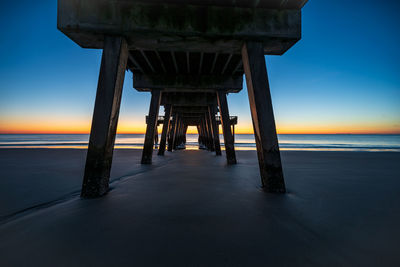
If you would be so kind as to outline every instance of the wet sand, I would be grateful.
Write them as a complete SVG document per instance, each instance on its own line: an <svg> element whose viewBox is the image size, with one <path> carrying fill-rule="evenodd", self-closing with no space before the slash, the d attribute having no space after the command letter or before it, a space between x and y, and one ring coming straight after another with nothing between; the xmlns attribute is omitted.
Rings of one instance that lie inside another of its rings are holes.
<svg viewBox="0 0 400 267"><path fill-rule="evenodd" d="M0 165L1 169L0 190L0 219L27 208L49 204L52 202L67 199L75 195L79 195L81 187L86 157L86 149L30 149L0 149ZM141 150L131 149L116 149L114 153L112 170L110 180L113 181L151 169L154 166L144 166L140 164L141 154ZM169 161L155 155L153 159L155 166L165 164Z"/></svg>
<svg viewBox="0 0 400 267"><path fill-rule="evenodd" d="M288 193L283 195L267 194L261 190L255 151L237 151L238 166L227 166L224 157L217 157L206 151L177 151L160 158L154 153L154 165L140 166L140 150L116 150L112 174L112 190L102 199L83 200L78 197L84 166L85 150L61 149L1 149L0 154L1 177L0 182L0 210L2 218L0 225L0 265L81 266L131 265L142 266L346 266L400 266L400 256L398 249L400 234L400 153L342 152L281 152Z"/></svg>

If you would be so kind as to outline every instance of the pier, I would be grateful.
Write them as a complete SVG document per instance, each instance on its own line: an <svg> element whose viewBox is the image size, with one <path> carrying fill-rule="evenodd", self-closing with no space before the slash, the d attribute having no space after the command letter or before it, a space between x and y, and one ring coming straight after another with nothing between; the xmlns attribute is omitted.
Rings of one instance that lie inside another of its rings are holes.
<svg viewBox="0 0 400 267"><path fill-rule="evenodd" d="M124 78L127 70L133 73L133 89L151 94L143 152L141 164L151 164L160 106L164 106L165 111L158 155L163 156L166 150L172 151L185 142L187 126L196 126L199 133L199 144L221 156L221 150L216 115L220 118L224 139L227 164L233 165L237 163L234 145L234 129L228 106L227 94L241 92L245 76L255 137L262 187L268 192L282 193L286 191L282 168L266 66L264 55L282 55L301 38L301 9L307 1L301 0L286 1L270 0L248 1L210 1L190 0L183 3L177 0L157 1L58 0L58 29L83 48L95 48L103 50L81 197L99 197L108 191L111 166Z"/></svg>

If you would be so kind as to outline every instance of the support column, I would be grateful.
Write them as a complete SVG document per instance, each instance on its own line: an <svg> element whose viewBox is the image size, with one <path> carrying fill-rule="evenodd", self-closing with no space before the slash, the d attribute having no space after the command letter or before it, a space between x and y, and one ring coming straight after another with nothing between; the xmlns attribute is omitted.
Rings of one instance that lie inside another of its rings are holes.
<svg viewBox="0 0 400 267"><path fill-rule="evenodd" d="M158 146L158 122L156 122L156 124L154 136L154 145L156 149ZM158 117L157 115L157 119L158 121Z"/></svg>
<svg viewBox="0 0 400 267"><path fill-rule="evenodd" d="M209 137L208 140L210 151L215 151L214 140L212 127L211 125L209 112L207 111L205 115L205 119L207 124L208 134Z"/></svg>
<svg viewBox="0 0 400 267"><path fill-rule="evenodd" d="M230 125L230 119L228 107L227 103L226 92L221 91L217 91L217 96L219 108L220 108L221 122L223 130L224 139L227 161L228 164L236 164L236 157L234 147L234 143Z"/></svg>
<svg viewBox="0 0 400 267"><path fill-rule="evenodd" d="M185 145L185 150L186 148L186 140L187 142L186 137L187 133L188 125L185 125L184 130L183 141Z"/></svg>
<svg viewBox="0 0 400 267"><path fill-rule="evenodd" d="M153 146L154 142L155 128L157 124L159 109L161 97L161 91L159 90L152 90L151 95L152 93L150 106L149 110L148 121L144 143L144 148L143 148L141 164L151 164L152 162L152 158Z"/></svg>
<svg viewBox="0 0 400 267"><path fill-rule="evenodd" d="M278 142L271 98L263 47L262 43L248 42L242 47L242 59L245 72L252 119L257 149L262 185L266 191L283 193L286 191L285 186Z"/></svg>
<svg viewBox="0 0 400 267"><path fill-rule="evenodd" d="M208 150L207 143L207 136L205 123L204 118L201 118L201 122L202 136L202 143L206 150L207 148Z"/></svg>
<svg viewBox="0 0 400 267"><path fill-rule="evenodd" d="M98 197L106 193L109 187L109 180L112 162L113 151L115 139L123 85L128 55L128 49L126 41L121 37L115 37L105 36L99 77L96 97L86 161L83 183L82 187L81 196L87 198Z"/></svg>
<svg viewBox="0 0 400 267"><path fill-rule="evenodd" d="M175 136L174 147L173 147L176 151L179 145L179 142L181 134L181 121L180 117L178 117L176 129Z"/></svg>
<svg viewBox="0 0 400 267"><path fill-rule="evenodd" d="M182 138L183 126L183 122L181 118L179 126L179 132L177 146L180 146L182 143Z"/></svg>
<svg viewBox="0 0 400 267"><path fill-rule="evenodd" d="M165 106L165 112L163 125L160 143L158 153L158 155L163 156L165 151L166 145L166 141L168 129L169 129L171 112L172 110L172 105L169 104Z"/></svg>
<svg viewBox="0 0 400 267"><path fill-rule="evenodd" d="M210 141L209 131L209 127L207 121L207 116L205 113L203 117L204 118L204 122L206 134L206 142L207 150L211 150Z"/></svg>
<svg viewBox="0 0 400 267"><path fill-rule="evenodd" d="M232 132L233 140L235 143L235 124L232 124Z"/></svg>
<svg viewBox="0 0 400 267"><path fill-rule="evenodd" d="M197 125L198 139L198 143L200 148L201 140L201 136L200 127L201 126Z"/></svg>
<svg viewBox="0 0 400 267"><path fill-rule="evenodd" d="M199 147L200 149L201 145L203 145L203 132L201 118L199 120L198 130L199 128Z"/></svg>
<svg viewBox="0 0 400 267"><path fill-rule="evenodd" d="M178 114L175 115L175 120L174 127L172 131L172 141L171 150L169 150L170 148L167 149L170 151L176 148L176 143L177 139L179 118Z"/></svg>
<svg viewBox="0 0 400 267"><path fill-rule="evenodd" d="M169 130L168 147L168 151L172 151L174 132L176 121L176 114L172 116L172 124L171 122Z"/></svg>
<svg viewBox="0 0 400 267"><path fill-rule="evenodd" d="M215 118L216 110L214 105L212 105L208 107L210 118L212 128L213 132L214 143L215 147L216 155L219 156L221 155L221 150L219 136L219 131L217 123Z"/></svg>

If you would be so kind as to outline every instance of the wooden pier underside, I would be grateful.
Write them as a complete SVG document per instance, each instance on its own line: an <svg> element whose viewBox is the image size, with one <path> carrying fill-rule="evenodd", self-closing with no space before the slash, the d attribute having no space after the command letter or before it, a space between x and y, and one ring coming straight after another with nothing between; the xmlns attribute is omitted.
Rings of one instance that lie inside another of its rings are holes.
<svg viewBox="0 0 400 267"><path fill-rule="evenodd" d="M125 70L132 72L133 88L142 92L151 92L152 96L148 116L146 120L147 127L142 159L142 164L151 164L156 127L160 122L158 111L161 104L165 111L158 155L164 155L165 150L171 151L184 147L187 126L196 126L199 132L199 144L221 156L218 125L222 125L228 164L236 164L234 145L234 126L237 120L230 117L227 98L227 93L237 93L242 90L245 74L259 159L259 163L262 184L267 192L285 192L285 188L265 63L264 55L282 55L301 38L301 9L307 0L254 0L244 1L222 0L168 0L164 1L152 0L58 0L58 29L83 48L95 48L104 49L103 61L112 62L112 53L106 53L106 41L122 40L126 47L118 72L112 75L107 73L110 69L101 70L99 80L98 95L103 95L99 90L113 90ZM92 165L88 165L84 176L103 185L101 190L83 185L82 197L100 196L106 192L111 161L104 162L104 158L110 158L114 142L115 126L106 136L108 142L99 143L95 151L88 147ZM96 136L97 132L109 131L106 127L111 119L118 115L119 104L109 111L110 116L103 116L104 126L93 124L90 136ZM109 99L96 101L95 115L104 108L100 105L105 101L119 102L120 95L112 95ZM103 86L104 75L113 79ZM100 177L96 168L102 170ZM121 53L113 56L121 58Z"/></svg>

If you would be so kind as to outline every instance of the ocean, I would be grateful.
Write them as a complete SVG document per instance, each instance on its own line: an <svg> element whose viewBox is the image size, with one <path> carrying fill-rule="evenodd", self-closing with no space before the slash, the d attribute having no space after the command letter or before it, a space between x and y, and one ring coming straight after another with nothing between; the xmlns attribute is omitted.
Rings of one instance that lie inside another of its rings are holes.
<svg viewBox="0 0 400 267"><path fill-rule="evenodd" d="M342 134L326 134L322 135L316 134L280 134L278 136L280 149L284 151L287 150L297 151L295 150L324 151L363 151L378 152L383 151L396 152L400 152L400 135L364 135ZM67 148L86 149L89 138L89 134L0 134L0 148ZM118 134L116 140L115 148L132 148L139 149L143 148L144 134ZM254 138L253 134L235 134L235 146L236 150L256 150ZM198 149L197 134L187 134L187 140L186 149ZM223 135L220 135L221 142L223 145Z"/></svg>

